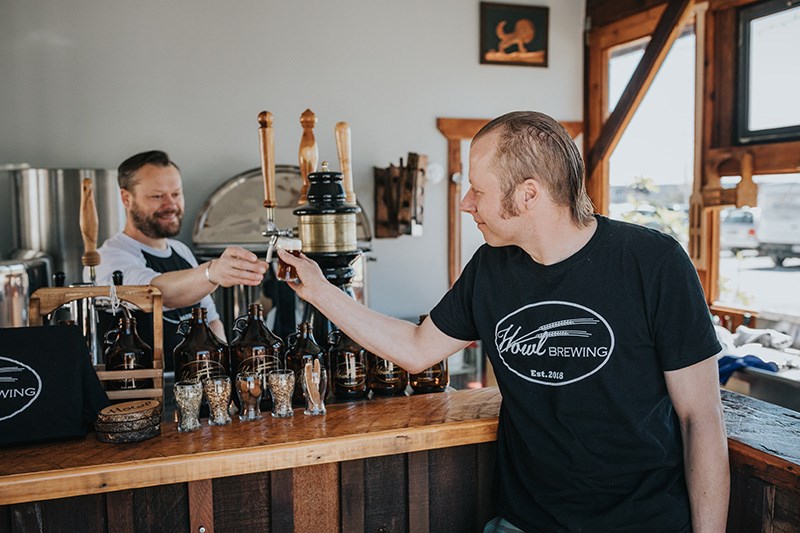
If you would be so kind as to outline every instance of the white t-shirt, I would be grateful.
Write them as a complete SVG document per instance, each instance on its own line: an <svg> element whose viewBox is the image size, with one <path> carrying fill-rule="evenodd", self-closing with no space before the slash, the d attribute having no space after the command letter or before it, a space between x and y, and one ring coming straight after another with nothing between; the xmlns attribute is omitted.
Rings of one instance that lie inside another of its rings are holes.
<svg viewBox="0 0 800 533"><path fill-rule="evenodd" d="M147 266L143 251L155 257L164 258L170 257L173 251L194 267L198 265L197 261L188 247L180 241L168 239L168 249L162 250L150 247L123 233L119 233L105 241L98 251L101 257L101 263L95 269L96 281L97 285L112 285L112 273L117 270L122 272L124 285L149 285L154 278L162 274ZM199 302L199 306L207 308L207 319L209 323L220 318L212 298L208 294ZM89 281L88 268L84 268L84 280ZM172 309L164 305L164 311Z"/></svg>

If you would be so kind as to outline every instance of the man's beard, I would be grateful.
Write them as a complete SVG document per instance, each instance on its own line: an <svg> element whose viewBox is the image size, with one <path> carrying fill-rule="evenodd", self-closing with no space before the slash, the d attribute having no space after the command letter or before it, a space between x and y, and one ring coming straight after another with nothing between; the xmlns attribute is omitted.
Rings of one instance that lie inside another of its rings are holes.
<svg viewBox="0 0 800 533"><path fill-rule="evenodd" d="M176 236L180 231L183 214L182 210L179 208L156 211L150 218L140 211L136 205L133 205L130 210L131 217L136 228L149 238L168 238ZM160 221L159 217L164 215L176 213L177 218L177 222L164 222Z"/></svg>

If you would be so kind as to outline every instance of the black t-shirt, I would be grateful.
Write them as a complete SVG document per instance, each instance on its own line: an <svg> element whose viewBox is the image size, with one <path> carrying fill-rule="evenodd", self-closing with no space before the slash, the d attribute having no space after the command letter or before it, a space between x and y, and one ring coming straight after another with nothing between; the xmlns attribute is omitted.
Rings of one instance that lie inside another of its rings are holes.
<svg viewBox="0 0 800 533"><path fill-rule="evenodd" d="M452 289L431 312L432 321L445 335L464 340L480 339L493 367L503 399L499 420L494 502L500 514L524 531L689 531L690 513L684 474L679 422L669 399L663 372L683 368L715 355L720 350L697 274L684 250L674 239L656 231L598 216L598 229L584 248L566 260L550 266L539 265L518 246L479 248Z"/></svg>

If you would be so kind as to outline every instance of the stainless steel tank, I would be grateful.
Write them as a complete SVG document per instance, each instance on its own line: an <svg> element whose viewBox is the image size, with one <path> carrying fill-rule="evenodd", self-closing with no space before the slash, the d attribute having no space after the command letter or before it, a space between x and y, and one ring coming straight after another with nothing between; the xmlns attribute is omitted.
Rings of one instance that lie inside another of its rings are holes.
<svg viewBox="0 0 800 533"><path fill-rule="evenodd" d="M48 285L49 260L45 255L34 257L0 261L0 327L23 327L28 325L28 306L30 294L36 289Z"/></svg>
<svg viewBox="0 0 800 533"><path fill-rule="evenodd" d="M66 283L70 284L82 281L82 268L81 257L84 250L79 224L79 213L82 180L87 177L93 180L99 225L98 230L98 246L106 239L124 228L125 214L116 179L118 171L110 169L53 169L27 168L12 172L11 186L12 192L12 244L15 250L12 255L27 250L46 252L52 259L52 272L63 271L66 275Z"/></svg>

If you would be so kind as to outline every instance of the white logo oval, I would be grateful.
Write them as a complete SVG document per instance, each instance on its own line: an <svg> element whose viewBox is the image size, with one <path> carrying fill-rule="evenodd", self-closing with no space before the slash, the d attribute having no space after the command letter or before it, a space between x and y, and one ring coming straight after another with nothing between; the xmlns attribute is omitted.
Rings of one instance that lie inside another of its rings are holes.
<svg viewBox="0 0 800 533"><path fill-rule="evenodd" d="M508 369L520 377L530 382L551 386L560 386L579 381L597 372L609 361L614 349L614 334L606 320L591 309L571 302L555 301L546 301L524 306L509 314L497 323L495 331L495 344L500 358Z"/></svg>
<svg viewBox="0 0 800 533"><path fill-rule="evenodd" d="M0 421L11 418L27 409L40 395L42 388L41 378L33 368L26 364L11 358L0 356Z"/></svg>

